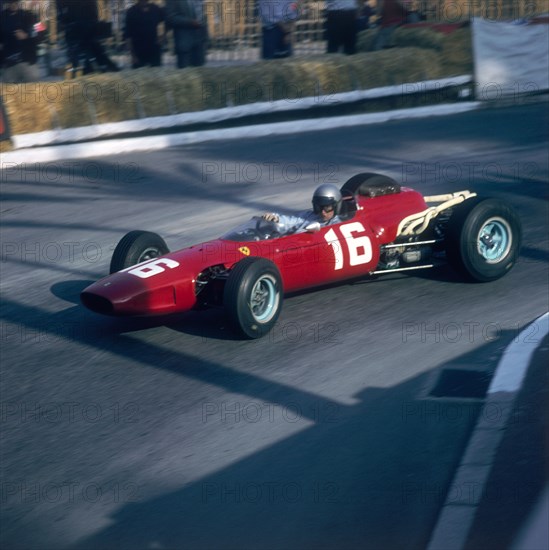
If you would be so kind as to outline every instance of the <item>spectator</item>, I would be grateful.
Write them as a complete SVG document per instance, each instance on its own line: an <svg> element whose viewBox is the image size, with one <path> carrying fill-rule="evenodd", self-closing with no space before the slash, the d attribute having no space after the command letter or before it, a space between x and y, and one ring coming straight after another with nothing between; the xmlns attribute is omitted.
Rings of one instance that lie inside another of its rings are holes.
<svg viewBox="0 0 549 550"><path fill-rule="evenodd" d="M407 16L406 23L410 24L417 23L421 22L424 18L419 10L419 0L407 0L404 4L407 11Z"/></svg>
<svg viewBox="0 0 549 550"><path fill-rule="evenodd" d="M208 36L206 21L204 17L202 0L166 0L165 8L166 12L166 21L169 27L173 29L175 53L177 57L177 64L178 68L184 68L190 66L201 66L205 64L206 56L206 47Z"/></svg>
<svg viewBox="0 0 549 550"><path fill-rule="evenodd" d="M407 9L397 0L383 0L383 3L380 14L381 19L380 26L374 45L374 50L380 50L386 47L390 47L392 35L395 29L407 21L408 13Z"/></svg>
<svg viewBox="0 0 549 550"><path fill-rule="evenodd" d="M360 6L357 19L357 32L366 30L370 28L370 20L373 15L375 15L375 10L370 5L369 0L359 0L359 4Z"/></svg>
<svg viewBox="0 0 549 550"><path fill-rule="evenodd" d="M262 55L263 59L269 59L282 58L291 56L293 52L292 43L292 34L295 20L297 19L298 12L296 3L292 0L259 0L259 8L262 25Z"/></svg>
<svg viewBox="0 0 549 550"><path fill-rule="evenodd" d="M356 21L358 8L356 0L326 0L326 23L327 53L338 53L341 47L346 55L353 55L356 51L356 42L357 26Z"/></svg>
<svg viewBox="0 0 549 550"><path fill-rule="evenodd" d="M35 18L31 12L20 9L18 0L9 0L1 14L0 25L0 40L3 72L2 78L5 82L18 83L31 82L40 80L37 65L37 47L34 30Z"/></svg>
<svg viewBox="0 0 549 550"><path fill-rule="evenodd" d="M137 0L136 4L128 9L126 13L125 35L131 55L132 61L132 68L136 69L145 66L161 66L161 41L158 34L158 25L165 20L163 9L148 0Z"/></svg>
<svg viewBox="0 0 549 550"><path fill-rule="evenodd" d="M98 37L99 20L96 0L58 0L60 4L61 19L65 26L65 37L69 59L74 71L83 64L83 74L94 72L94 63L100 71L118 71L119 69L107 55Z"/></svg>

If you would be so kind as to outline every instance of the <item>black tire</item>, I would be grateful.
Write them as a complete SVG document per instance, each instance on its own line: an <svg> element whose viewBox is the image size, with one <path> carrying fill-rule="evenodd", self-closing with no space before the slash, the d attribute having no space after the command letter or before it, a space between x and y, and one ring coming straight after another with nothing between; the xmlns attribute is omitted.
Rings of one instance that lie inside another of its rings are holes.
<svg viewBox="0 0 549 550"><path fill-rule="evenodd" d="M468 279L479 282L487 282L495 280L505 275L515 263L519 255L522 233L520 220L516 212L510 205L500 199L476 197L465 201L454 208L446 229L445 242L446 253L449 263Z"/></svg>
<svg viewBox="0 0 549 550"><path fill-rule="evenodd" d="M283 299L282 283L279 271L275 264L267 259L256 257L247 257L237 263L230 273L225 286L223 302L232 323L239 332L250 338L258 338L268 333L276 323L282 307Z"/></svg>
<svg viewBox="0 0 549 550"><path fill-rule="evenodd" d="M110 274L114 273L147 260L167 254L169 250L163 238L156 233L144 231L136 230L128 233L120 240L115 249L111 259L110 268Z"/></svg>
<svg viewBox="0 0 549 550"><path fill-rule="evenodd" d="M343 196L355 195L356 194L368 196L376 196L382 194L388 194L395 193L400 191L400 185L393 179L385 175L377 173L361 173L352 177L344 183L341 188L341 192Z"/></svg>

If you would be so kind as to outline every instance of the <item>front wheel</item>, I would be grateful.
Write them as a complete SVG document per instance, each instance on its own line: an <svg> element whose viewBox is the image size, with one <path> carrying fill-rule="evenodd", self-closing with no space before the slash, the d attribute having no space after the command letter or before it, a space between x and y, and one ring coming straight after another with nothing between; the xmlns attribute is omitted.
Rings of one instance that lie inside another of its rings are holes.
<svg viewBox="0 0 549 550"><path fill-rule="evenodd" d="M279 271L275 264L265 258L248 257L237 263L230 273L224 289L224 305L233 324L242 334L250 338L258 338L269 332L275 324L281 311L283 299L282 284Z"/></svg>
<svg viewBox="0 0 549 550"><path fill-rule="evenodd" d="M473 198L466 201L456 207L449 220L446 235L446 252L449 262L469 279L480 282L486 282L496 280L506 274L516 262L519 252L522 232L520 220L514 209L508 204L502 200L490 198Z"/></svg>
<svg viewBox="0 0 549 550"><path fill-rule="evenodd" d="M136 230L128 233L120 240L115 249L111 258L110 271L111 274L140 263L168 253L169 249L163 238L156 233L144 231Z"/></svg>

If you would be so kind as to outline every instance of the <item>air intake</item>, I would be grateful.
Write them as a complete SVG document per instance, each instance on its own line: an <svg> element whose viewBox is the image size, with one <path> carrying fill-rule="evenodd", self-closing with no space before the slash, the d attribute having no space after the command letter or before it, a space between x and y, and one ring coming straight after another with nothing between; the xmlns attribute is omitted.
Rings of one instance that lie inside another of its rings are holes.
<svg viewBox="0 0 549 550"><path fill-rule="evenodd" d="M80 296L82 302L84 306L93 311L102 314L107 314L105 315L113 314L114 309L111 301L103 297L90 292L82 292Z"/></svg>

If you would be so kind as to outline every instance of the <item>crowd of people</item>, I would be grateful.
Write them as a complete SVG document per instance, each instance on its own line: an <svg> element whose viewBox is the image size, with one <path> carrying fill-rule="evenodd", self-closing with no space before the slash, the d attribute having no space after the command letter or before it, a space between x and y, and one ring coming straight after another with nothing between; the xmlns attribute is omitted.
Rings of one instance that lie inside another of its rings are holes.
<svg viewBox="0 0 549 550"><path fill-rule="evenodd" d="M167 30L173 32L174 52L178 68L204 65L209 41L207 20L204 11L204 0L165 0L160 4L150 0L137 0L125 11L123 36L130 55L132 68L161 66ZM380 49L389 46L393 30L404 23L418 21L419 15L406 3L411 0L378 0L375 10L370 4L370 0L325 0L324 27L327 53L343 53L352 56L356 51L357 32L370 28L373 17L377 14L378 33L373 49ZM78 69L83 73L115 71L120 70L106 52L101 39L105 22L100 20L96 0L56 0L59 26L64 33L67 58L75 74ZM2 80L6 82L28 82L38 80L37 59L38 38L35 28L37 22L32 12L23 9L19 0L3 0L0 18L0 59L2 66ZM261 55L263 59L274 59L292 56L295 26L301 15L300 0L257 0L257 16L261 23Z"/></svg>

